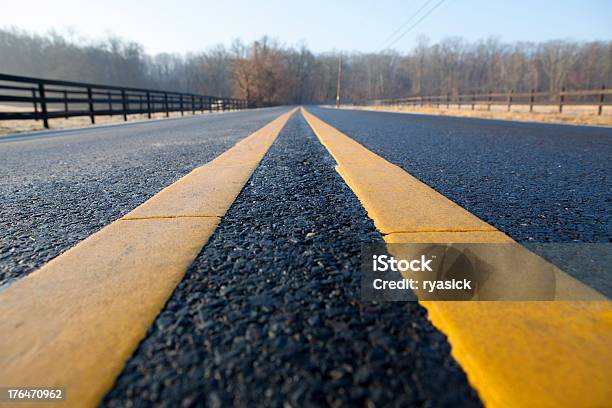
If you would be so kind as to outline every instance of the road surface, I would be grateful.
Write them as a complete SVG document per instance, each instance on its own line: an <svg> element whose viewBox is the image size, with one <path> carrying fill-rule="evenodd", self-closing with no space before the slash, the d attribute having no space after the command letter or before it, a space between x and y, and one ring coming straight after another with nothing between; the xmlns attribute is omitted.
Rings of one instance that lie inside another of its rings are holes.
<svg viewBox="0 0 612 408"><path fill-rule="evenodd" d="M118 125L35 133L31 135L20 134L0 138L0 176L4 182L0 186L0 231L0 284L33 271L99 229L130 211L163 188L198 166L212 159L286 110L286 107L253 111L200 116Z"/></svg>
<svg viewBox="0 0 612 408"><path fill-rule="evenodd" d="M193 406L203 402L210 406L480 406L483 402L452 355L446 336L432 325L420 303L371 303L360 300L359 273L361 244L384 241L358 199L334 168L334 160L298 111L292 116L166 304L102 402L102 406ZM612 129L313 108L309 111L385 159L397 165L518 242L611 242ZM216 157L290 108L278 108L42 134L0 139L1 186L0 281L9 290L11 285L106 225L124 215L196 167ZM577 276L584 283L610 296L609 278Z"/></svg>
<svg viewBox="0 0 612 408"><path fill-rule="evenodd" d="M421 115L396 114L312 108L313 113L391 162L397 165L472 213L522 243L612 243L612 129L608 128L531 123ZM583 281L612 297L612 282L609 278L574 268L570 272ZM565 265L573 266L575 260L566 260Z"/></svg>

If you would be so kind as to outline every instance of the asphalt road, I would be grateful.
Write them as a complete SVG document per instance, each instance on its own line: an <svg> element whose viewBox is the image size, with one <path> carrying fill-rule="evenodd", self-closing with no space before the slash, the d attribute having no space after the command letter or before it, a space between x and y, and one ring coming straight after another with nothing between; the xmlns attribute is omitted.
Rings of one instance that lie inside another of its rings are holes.
<svg viewBox="0 0 612 408"><path fill-rule="evenodd" d="M369 303L360 301L360 252L362 243L383 241L357 199L334 170L334 162L298 113L292 117L179 286L102 405L110 407L141 406L188 406L205 404L211 407L363 406L479 406L480 402L467 383L464 373L452 358L445 337L431 326L418 303Z"/></svg>
<svg viewBox="0 0 612 408"><path fill-rule="evenodd" d="M0 286L32 271L132 209L194 168L212 159L244 137L266 124L289 108L276 108L251 111L216 114L102 127L25 134L0 138L0 249Z"/></svg>
<svg viewBox="0 0 612 408"><path fill-rule="evenodd" d="M544 124L394 113L326 109L311 107L311 112L376 153L400 167L472 213L550 260L585 283L612 297L612 278L609 273L609 259L612 237L612 128ZM569 243L574 243L579 254L596 253L603 264L584 268L584 260L571 254ZM538 243L563 243L558 248ZM569 257L561 257L555 252L565 252ZM582 243L603 244L586 246Z"/></svg>
<svg viewBox="0 0 612 408"><path fill-rule="evenodd" d="M333 168L335 164L298 112L294 114L148 332L102 405L110 407L139 406L346 406L481 406L480 401L451 355L445 336L432 327L419 303L364 303L359 296L360 245L382 240L357 199ZM380 113L341 111L312 108L312 112L520 242L610 242L612 237L610 162L612 158L612 130L606 129ZM0 276L3 281L23 276L130 210L195 167L210 160L287 109L271 109L30 136L0 140L0 174L5 181L0 187ZM582 277L584 282L596 286L596 277Z"/></svg>

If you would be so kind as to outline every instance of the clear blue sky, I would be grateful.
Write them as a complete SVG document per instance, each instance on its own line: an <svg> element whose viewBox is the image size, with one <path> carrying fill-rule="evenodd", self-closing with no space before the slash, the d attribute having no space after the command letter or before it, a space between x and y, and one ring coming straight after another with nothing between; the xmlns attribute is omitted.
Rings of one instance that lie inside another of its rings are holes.
<svg viewBox="0 0 612 408"><path fill-rule="evenodd" d="M185 0L171 1L165 0L134 1L126 0L81 1L72 0L20 1L0 0L0 27L12 26L43 33L51 28L63 32L69 28L91 39L99 39L110 33L142 43L148 53L197 51L219 43L229 44L235 37L250 41L267 34L287 44L304 43L317 52L338 49L346 50L375 51L381 48L387 38L427 0L366 0L256 1L239 0L219 1ZM447 0L413 30L393 46L401 52L410 50L420 35L426 35L434 42L444 37L461 36L471 40L495 36L505 41L525 40L540 41L558 38L570 38L580 40L612 40L612 0L553 1L549 0ZM434 6L440 0L431 0L429 7Z"/></svg>

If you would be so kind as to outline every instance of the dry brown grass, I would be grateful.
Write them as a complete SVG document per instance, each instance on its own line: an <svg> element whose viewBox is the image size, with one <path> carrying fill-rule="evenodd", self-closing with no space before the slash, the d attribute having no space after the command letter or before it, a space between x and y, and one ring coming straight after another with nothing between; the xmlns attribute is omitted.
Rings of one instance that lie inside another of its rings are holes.
<svg viewBox="0 0 612 408"><path fill-rule="evenodd" d="M471 110L471 105L464 105L459 110L457 105L451 105L449 109L444 106L439 108L435 107L389 106L344 106L343 109L371 110L380 111L413 113L435 115L497 119L517 121L535 122L556 123L580 125L612 126L612 107L605 107L601 116L597 115L597 106L564 106L564 112L560 114L557 106L534 106L534 112L529 113L529 105L512 105L512 110L508 113L505 106L492 106L491 111L487 110L486 106L475 106L475 110Z"/></svg>
<svg viewBox="0 0 612 408"><path fill-rule="evenodd" d="M9 120L7 121L0 121L0 136L5 135L41 130L45 130L42 120L37 121L33 120ZM90 117L72 117L67 119L63 118L49 119L50 128L55 130L62 129L91 126ZM116 116L95 116L96 125L106 125L116 123L123 123L123 117L120 115ZM138 121L147 120L147 114L137 114L133 115L128 115L128 121ZM23 108L6 105L0 105L0 111L8 112L9 111L23 111ZM166 118L165 113L155 113L151 115L153 119L162 119ZM181 117L180 112L172 112L169 117ZM185 116L190 116L192 112L185 112ZM196 114L200 114L197 110Z"/></svg>

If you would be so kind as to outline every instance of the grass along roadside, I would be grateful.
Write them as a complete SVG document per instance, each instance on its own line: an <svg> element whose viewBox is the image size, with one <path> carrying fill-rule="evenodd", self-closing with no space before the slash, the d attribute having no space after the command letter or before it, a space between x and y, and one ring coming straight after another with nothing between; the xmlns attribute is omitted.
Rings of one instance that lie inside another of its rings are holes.
<svg viewBox="0 0 612 408"><path fill-rule="evenodd" d="M597 116L597 106L564 106L564 113L558 113L557 106L534 106L534 111L529 113L529 105L512 105L512 109L509 113L504 106L492 106L490 111L484 106L476 105L473 111L470 104L466 104L459 109L456 104L449 107L451 108L426 106L422 107L416 106L341 106L342 109L363 110L434 115L509 120L515 121L536 122L581 125L612 126L612 108L605 106L602 115Z"/></svg>

